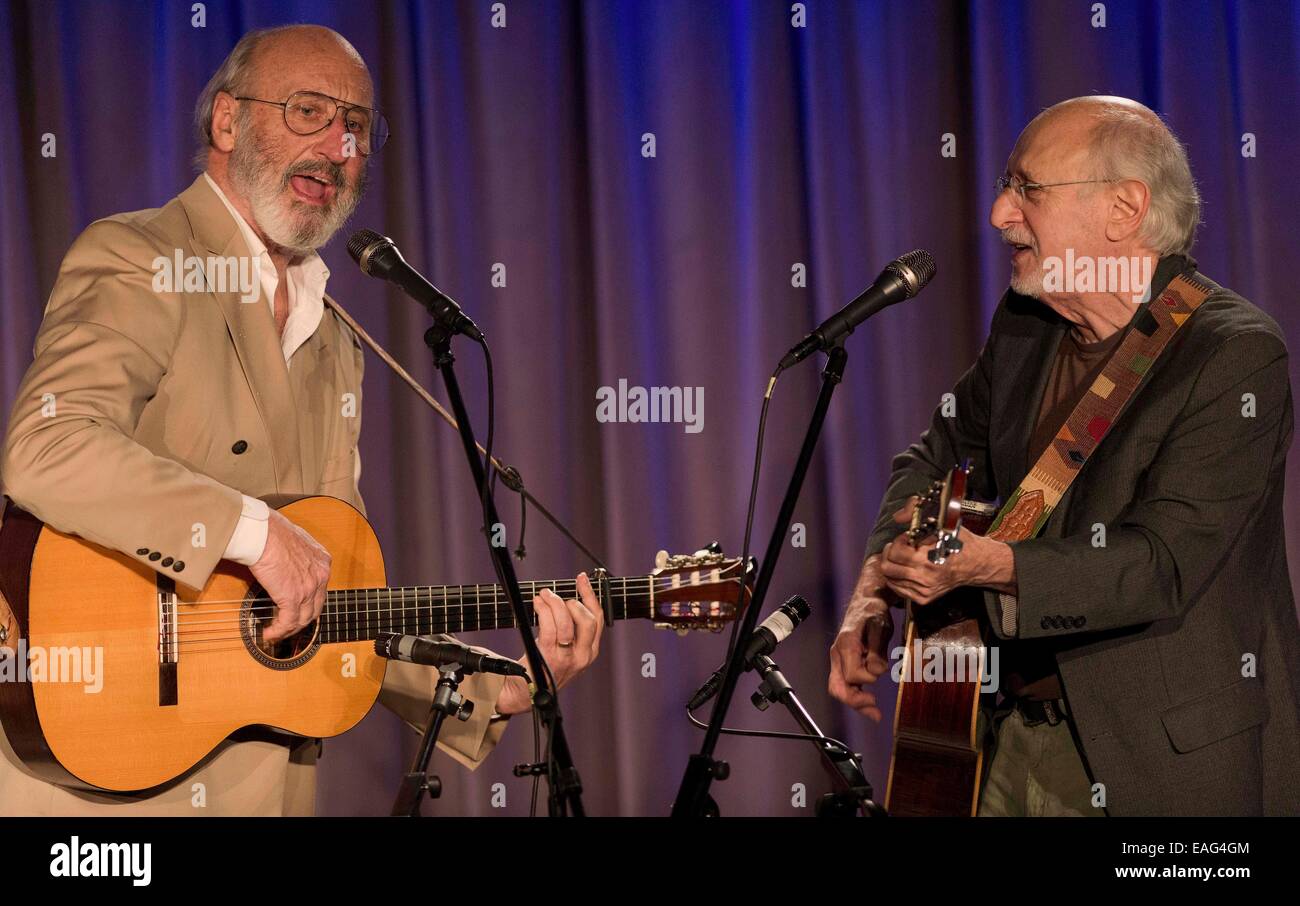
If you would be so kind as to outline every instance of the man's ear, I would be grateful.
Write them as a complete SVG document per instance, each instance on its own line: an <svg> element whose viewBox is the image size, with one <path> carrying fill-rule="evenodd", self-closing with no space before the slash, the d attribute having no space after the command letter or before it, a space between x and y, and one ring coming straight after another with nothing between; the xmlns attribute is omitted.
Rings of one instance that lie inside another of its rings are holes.
<svg viewBox="0 0 1300 906"><path fill-rule="evenodd" d="M1111 202L1106 213L1106 238L1112 242L1120 242L1130 238L1136 234L1149 209L1150 201L1150 191L1148 186L1140 180L1132 179L1125 179L1115 182L1109 195Z"/></svg>
<svg viewBox="0 0 1300 906"><path fill-rule="evenodd" d="M235 122L238 102L229 93L222 91L217 93L213 103L213 111L211 131L211 142L217 149L226 153L233 151L237 134Z"/></svg>

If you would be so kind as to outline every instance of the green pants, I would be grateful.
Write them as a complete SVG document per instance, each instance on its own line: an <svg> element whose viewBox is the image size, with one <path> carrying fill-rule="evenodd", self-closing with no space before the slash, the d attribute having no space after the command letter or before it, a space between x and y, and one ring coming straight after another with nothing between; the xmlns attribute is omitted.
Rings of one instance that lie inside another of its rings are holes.
<svg viewBox="0 0 1300 906"><path fill-rule="evenodd" d="M981 792L977 815L983 817L1105 816L1104 809L1093 806L1091 783L1072 736L1068 720L1062 720L1054 726L1044 722L1027 727L1019 710L998 710L994 718L995 745Z"/></svg>

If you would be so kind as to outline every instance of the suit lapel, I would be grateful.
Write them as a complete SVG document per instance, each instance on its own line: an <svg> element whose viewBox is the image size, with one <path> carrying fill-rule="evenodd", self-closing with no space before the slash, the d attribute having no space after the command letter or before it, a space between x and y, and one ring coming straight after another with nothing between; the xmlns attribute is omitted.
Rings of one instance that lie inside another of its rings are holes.
<svg viewBox="0 0 1300 906"><path fill-rule="evenodd" d="M221 310L264 426L265 433L272 443L272 455L278 489L290 492L303 487L303 471L296 405L273 317L266 301L260 294L255 302L243 302L236 292L211 292ZM180 196L194 232L190 242L194 254L205 258L209 255L247 259L250 253L238 227L221 201L201 177ZM286 426L295 426L295 430L286 430Z"/></svg>
<svg viewBox="0 0 1300 906"><path fill-rule="evenodd" d="M303 476L311 483L302 485L306 491L312 489L325 466L320 457L322 449L328 449L322 442L333 422L331 406L343 406L337 392L330 398L328 388L336 388L335 373L327 357L329 345L326 335L324 317L330 317L327 308L321 324L293 355L293 374L290 378L291 385L300 385L303 400L311 399L315 392L325 392L324 406L314 413L305 405L300 407L297 421Z"/></svg>

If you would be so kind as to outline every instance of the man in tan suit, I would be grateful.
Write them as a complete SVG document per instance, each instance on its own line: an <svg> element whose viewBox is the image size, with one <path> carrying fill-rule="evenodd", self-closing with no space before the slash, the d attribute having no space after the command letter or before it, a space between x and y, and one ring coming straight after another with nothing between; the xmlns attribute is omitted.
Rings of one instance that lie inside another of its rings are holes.
<svg viewBox="0 0 1300 906"><path fill-rule="evenodd" d="M200 590L222 558L246 565L278 606L267 639L290 636L320 615L330 568L328 552L259 497L325 494L365 509L357 488L363 355L355 336L323 303L328 270L315 252L343 225L362 195L367 160L386 138L386 123L373 107L371 77L348 41L324 27L294 26L245 35L211 80L196 109L205 173L163 208L117 215L94 223L78 238L63 262L35 343L35 359L18 390L0 465L5 495L50 525L131 556L183 584ZM83 793L57 787L27 774L0 734L0 815L165 814L251 815L311 814L318 742L269 731L246 731L226 742L201 767L165 788L136 796ZM549 591L538 597L539 645L560 687L586 668L598 653L602 625L598 603L585 576L579 576L580 600L564 601ZM526 681L479 674L467 679L460 691L478 704L470 720L445 724L439 743L457 762L475 768L501 737L508 717L532 707ZM380 700L409 722L424 722L437 674L427 668L392 662ZM186 283L187 259L201 259L205 277Z"/></svg>

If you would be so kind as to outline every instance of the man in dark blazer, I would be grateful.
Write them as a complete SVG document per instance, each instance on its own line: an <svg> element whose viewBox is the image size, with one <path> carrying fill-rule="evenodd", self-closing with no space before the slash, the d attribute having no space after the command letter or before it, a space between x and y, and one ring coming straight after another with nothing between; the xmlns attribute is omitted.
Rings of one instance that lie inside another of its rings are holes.
<svg viewBox="0 0 1300 906"><path fill-rule="evenodd" d="M1014 251L1011 287L999 305L981 354L919 441L897 456L860 577L831 652L830 692L875 721L883 716L869 685L889 669L886 652L894 626L888 607L909 598L923 607L957 586L982 586L994 643L1000 647L1002 701L992 718L979 815L1300 815L1300 631L1288 575L1282 510L1284 467L1294 425L1285 346L1276 322L1240 296L1216 286L1146 372L1133 398L1091 455L1037 537L1011 543L967 534L963 551L938 566L898 536L912 497L967 456L972 459L974 496L1007 499L1091 384L1131 324L1177 275L1196 271L1188 255L1200 211L1184 149L1154 113L1126 98L1073 98L1043 112L1024 130L1012 154L989 219ZM1061 280L1060 263L1138 261L1129 287Z"/></svg>

